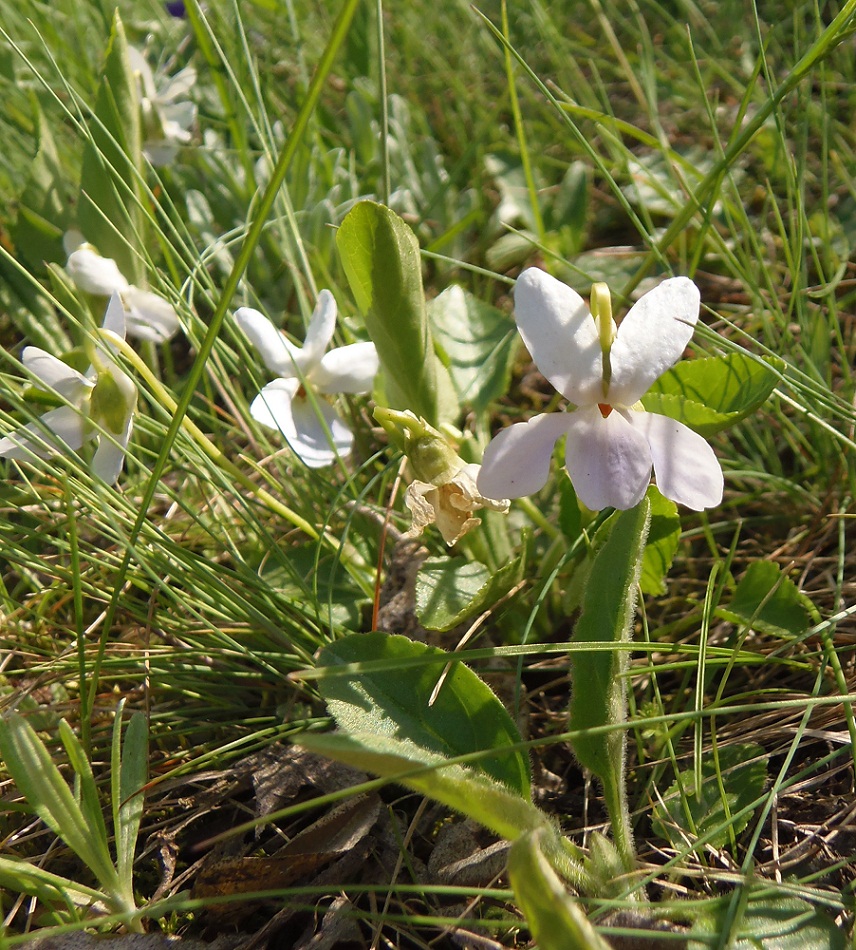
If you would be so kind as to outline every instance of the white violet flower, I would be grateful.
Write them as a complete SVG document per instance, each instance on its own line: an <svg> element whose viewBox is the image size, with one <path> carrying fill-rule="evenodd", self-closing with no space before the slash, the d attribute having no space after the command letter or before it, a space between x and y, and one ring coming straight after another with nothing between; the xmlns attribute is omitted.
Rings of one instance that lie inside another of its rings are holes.
<svg viewBox="0 0 856 950"><path fill-rule="evenodd" d="M143 131L143 153L153 166L163 166L171 163L175 158L180 146L188 144L192 138L191 129L197 114L196 104L189 100L179 101L186 96L196 82L196 70L191 67L185 67L170 78L160 75L156 78L142 53L134 47L129 47L128 51L131 67L137 78Z"/></svg>
<svg viewBox="0 0 856 950"><path fill-rule="evenodd" d="M111 485L116 481L121 471L132 427L137 391L132 379L117 366L113 347L100 340L93 348L93 362L86 374L82 374L48 352L33 346L25 347L22 353L23 366L47 390L63 399L65 404L43 414L38 422L29 424L0 440L0 457L23 461L33 461L33 457L46 458L51 455L79 449L91 439L99 442L92 461L92 472ZM125 339L125 313L118 295L113 294L108 305L103 326L121 339Z"/></svg>
<svg viewBox="0 0 856 950"><path fill-rule="evenodd" d="M323 396L344 393L368 393L380 365L374 344L369 342L352 344L325 352L332 339L337 315L336 302L329 290L321 290L302 348L295 345L260 312L251 308L239 308L235 315L236 321L250 342L258 351L267 369L278 377L262 389L250 406L251 415L261 424L280 431L291 447L307 466L315 468L333 464L339 456L347 455L352 448L353 435L331 404Z"/></svg>
<svg viewBox="0 0 856 950"><path fill-rule="evenodd" d="M575 406L572 411L542 414L502 430L487 447L478 481L479 490L486 496L516 498L536 492L547 482L554 443L565 434L565 462L578 497L589 509L628 509L640 502L650 482L652 466L661 494L695 511L714 506L722 499L723 475L718 460L705 439L680 422L660 414L645 411L639 401L652 383L679 359L692 336L699 313L700 294L688 277L669 278L637 300L616 329L605 284L593 286L591 312L578 293L538 268L529 268L520 275L515 288L515 312L519 331L540 372Z"/></svg>
<svg viewBox="0 0 856 950"><path fill-rule="evenodd" d="M66 242L75 246L69 255L66 267L68 274L77 287L87 293L107 297L118 293L124 306L128 334L139 339L160 343L169 340L179 329L178 316L174 308L167 300L152 292L131 285L121 272L114 259L102 257L89 243L79 243L76 239L81 236L71 231Z"/></svg>

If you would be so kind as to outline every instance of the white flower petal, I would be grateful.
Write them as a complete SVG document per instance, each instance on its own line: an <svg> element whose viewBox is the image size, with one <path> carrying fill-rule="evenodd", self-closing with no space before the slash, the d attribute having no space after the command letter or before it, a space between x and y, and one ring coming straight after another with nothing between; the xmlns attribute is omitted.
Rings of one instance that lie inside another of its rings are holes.
<svg viewBox="0 0 856 950"><path fill-rule="evenodd" d="M32 461L33 456L45 458L53 454L79 449L87 439L93 437L94 431L87 424L86 418L72 407L60 407L44 414L39 422L29 424L0 440L0 457L11 459Z"/></svg>
<svg viewBox="0 0 856 950"><path fill-rule="evenodd" d="M568 430L574 413L548 413L535 416L527 422L514 424L500 431L486 448L477 481L478 491L487 498L500 499L518 498L538 491L546 482L549 472L553 448L557 440Z"/></svg>
<svg viewBox="0 0 856 950"><path fill-rule="evenodd" d="M301 385L298 379L277 379L263 388L253 401L250 407L251 416L262 425L281 431L286 438L293 437L295 433L292 406L293 399Z"/></svg>
<svg viewBox="0 0 856 950"><path fill-rule="evenodd" d="M292 408L296 435L288 440L291 447L307 466L315 468L333 464L339 456L348 456L353 446L353 435L331 405L322 399L317 400L317 409L307 398L298 396L294 400ZM323 426L318 416L318 409L325 420Z"/></svg>
<svg viewBox="0 0 856 950"><path fill-rule="evenodd" d="M188 66L178 72L166 82L161 90L157 95L157 100L163 104L174 103L176 99L188 94L196 83L197 73L195 68ZM187 103L188 106L194 103Z"/></svg>
<svg viewBox="0 0 856 950"><path fill-rule="evenodd" d="M139 339L160 343L167 341L176 333L179 327L179 318L174 308L167 300L154 293L130 285L122 294L122 300L125 307L126 326L128 334Z"/></svg>
<svg viewBox="0 0 856 950"><path fill-rule="evenodd" d="M114 484L119 476L123 466L129 439L133 425L133 419L132 415L128 417L125 431L113 439L102 434L92 461L92 472L108 484Z"/></svg>
<svg viewBox="0 0 856 950"><path fill-rule="evenodd" d="M250 406L251 415L261 424L280 431L291 447L307 466L315 468L333 464L338 456L349 454L353 443L353 436L333 408L323 399L317 399L317 406L332 437L333 446L312 402L304 395L297 396L300 385L298 380L278 379L267 385L259 394Z"/></svg>
<svg viewBox="0 0 856 950"><path fill-rule="evenodd" d="M333 337L337 315L337 305L335 299L329 290L324 289L320 291L305 337L303 349L303 371L306 372L320 361Z"/></svg>
<svg viewBox="0 0 856 950"><path fill-rule="evenodd" d="M677 362L691 338L699 315L700 295L694 283L686 277L676 277L664 281L637 301L621 322L610 352L611 380L607 401L610 405L631 406L637 402L659 376Z"/></svg>
<svg viewBox="0 0 856 950"><path fill-rule="evenodd" d="M86 245L86 240L83 233L73 227L63 234L62 244L67 257L77 250Z"/></svg>
<svg viewBox="0 0 856 950"><path fill-rule="evenodd" d="M129 64L132 70L137 76L141 88L141 92L146 98L155 99L157 95L154 80L153 72L142 52L133 46L128 46L127 51Z"/></svg>
<svg viewBox="0 0 856 950"><path fill-rule="evenodd" d="M93 386L92 381L51 354L37 347L29 346L22 351L22 362L26 370L38 379L45 388L59 394L71 402L78 403Z"/></svg>
<svg viewBox="0 0 856 950"><path fill-rule="evenodd" d="M159 168L167 166L174 162L179 150L178 145L173 142L166 139L155 141L149 141L145 142L142 148L143 154L152 167Z"/></svg>
<svg viewBox="0 0 856 950"><path fill-rule="evenodd" d="M648 412L631 412L627 414L633 427L645 436L650 446L658 490L666 497L693 510L701 510L718 505L721 501L723 492L723 473L715 454L704 438L678 421L662 415Z"/></svg>
<svg viewBox="0 0 856 950"><path fill-rule="evenodd" d="M103 329L110 331L116 334L120 339L124 340L126 335L126 318L125 309L121 297L118 293L113 293L110 298L102 325Z"/></svg>
<svg viewBox="0 0 856 950"><path fill-rule="evenodd" d="M69 274L76 286L86 292L101 296L109 296L115 292L123 292L130 286L113 259L104 258L88 245L84 245L70 254L66 267Z"/></svg>
<svg viewBox="0 0 856 950"><path fill-rule="evenodd" d="M567 469L578 497L589 509L596 510L609 507L625 510L639 504L650 482L653 459L645 436L628 422L623 413L613 410L605 419L596 405L571 412L565 451Z"/></svg>
<svg viewBox="0 0 856 950"><path fill-rule="evenodd" d="M374 343L366 342L344 346L334 349L325 354L317 365L313 367L309 374L309 381L319 393L365 393L371 390L374 378L379 370L379 360Z"/></svg>
<svg viewBox="0 0 856 950"><path fill-rule="evenodd" d="M255 309L244 307L235 312L235 320L251 344L256 348L268 370L280 377L291 378L298 375L298 365L305 372L302 366L301 350L289 342L284 334L264 315Z"/></svg>
<svg viewBox="0 0 856 950"><path fill-rule="evenodd" d="M540 371L556 389L577 405L604 402L602 352L595 322L583 299L572 289L538 268L527 268L518 278L514 290L516 319L521 336Z"/></svg>
<svg viewBox="0 0 856 950"><path fill-rule="evenodd" d="M164 132L167 138L185 144L191 140L192 136L189 130L196 118L197 110L195 103L189 102L173 103L165 106L163 110L163 122Z"/></svg>

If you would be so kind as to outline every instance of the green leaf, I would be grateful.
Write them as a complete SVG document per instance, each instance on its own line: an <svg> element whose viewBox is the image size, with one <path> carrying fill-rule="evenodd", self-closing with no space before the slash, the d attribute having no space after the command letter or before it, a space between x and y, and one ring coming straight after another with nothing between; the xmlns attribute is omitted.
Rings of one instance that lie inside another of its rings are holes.
<svg viewBox="0 0 856 950"><path fill-rule="evenodd" d="M113 890L117 882L116 873L111 861L103 821L90 825L92 806L89 793L84 794L84 804L79 805L44 745L24 717L13 715L0 721L0 754L9 773L29 804L44 823L76 853L107 890Z"/></svg>
<svg viewBox="0 0 856 950"><path fill-rule="evenodd" d="M98 790L89 760L82 745L66 720L59 720L59 734L76 778L75 791L89 836L98 842L98 850L108 856L108 862L111 866L111 876L101 881L105 884L112 879L112 863L109 857L109 845L107 831Z"/></svg>
<svg viewBox="0 0 856 950"><path fill-rule="evenodd" d="M519 837L511 847L508 864L509 878L517 900L540 950L610 950L610 945L596 931L577 902L570 896L561 880L555 873L541 850L541 832L533 832Z"/></svg>
<svg viewBox="0 0 856 950"><path fill-rule="evenodd" d="M123 886L132 894L133 863L136 843L144 807L144 790L148 772L148 732L146 716L141 712L136 712L132 715L125 733L124 746L121 745L122 723L122 705L119 706L114 724L111 764L111 786L118 875Z"/></svg>
<svg viewBox="0 0 856 950"><path fill-rule="evenodd" d="M809 903L793 896L778 897L773 895L765 888L766 893L758 895L751 900L740 918L734 933L728 935L727 945L730 950L831 950L842 950L849 945L844 933L826 913ZM687 950L707 950L711 945L711 938L721 938L727 925L726 915L728 911L727 904L717 915L702 909L695 920L691 936L702 939L688 939Z"/></svg>
<svg viewBox="0 0 856 950"><path fill-rule="evenodd" d="M368 201L361 201L346 216L337 233L337 245L348 281L358 306L364 315L368 332L376 347L385 376L386 398L391 409L409 409L433 425L456 413L447 413L449 392L440 392L443 384L449 389L449 379L435 353L426 314L418 240L406 223L387 207Z"/></svg>
<svg viewBox="0 0 856 950"><path fill-rule="evenodd" d="M68 176L59 157L50 126L35 99L34 106L37 115L38 149L28 172L27 183L19 198L17 218L10 231L19 258L23 259L31 270L42 271L46 262L65 262L65 254L62 242L63 231L69 222L69 210L72 205L73 193L68 184Z"/></svg>
<svg viewBox="0 0 856 950"><path fill-rule="evenodd" d="M643 552L650 518L650 504L647 498L634 508L615 514L600 530L608 530L608 536L595 555L583 601L582 613L576 626L574 643L599 642L626 643L630 638ZM622 674L627 668L628 654L621 649L571 653L572 688L570 724L573 731L594 729L624 722L627 685ZM605 733L575 736L571 745L579 760L605 783L614 782L620 786L617 776L623 765L623 732L618 729Z"/></svg>
<svg viewBox="0 0 856 950"><path fill-rule="evenodd" d="M140 283L140 249L142 195L141 180L142 156L139 105L135 78L131 69L123 25L116 10L95 108L84 147L78 211L79 225L87 240L96 246L101 255L114 259L127 280L135 285Z"/></svg>
<svg viewBox="0 0 856 950"><path fill-rule="evenodd" d="M562 468L561 473L556 483L559 499L559 509L558 524L569 546L578 540L582 532L582 514L577 496L566 470Z"/></svg>
<svg viewBox="0 0 856 950"><path fill-rule="evenodd" d="M319 679L319 689L340 729L348 733L375 733L407 741L436 754L453 757L479 751L490 751L489 755L472 762L472 768L507 786L526 799L531 797L530 770L527 755L514 746L522 741L513 721L492 691L469 668L458 662L453 663L432 706L428 703L443 668L441 662L395 666L402 661L444 656L444 652L404 637L375 632L346 637L324 648L319 654L318 665L330 667L381 660L389 660L391 668L348 675L333 675Z"/></svg>
<svg viewBox="0 0 856 950"><path fill-rule="evenodd" d="M652 825L656 834L668 841L677 849L685 850L687 841L702 837L714 848L722 848L729 840L728 824L737 835L745 828L751 817L751 811L733 818L761 795L767 777L766 754L763 748L755 744L742 744L720 748L716 757L705 755L702 760L702 786L696 790L694 772L691 768L681 772L678 779L669 787L662 799L655 804Z"/></svg>
<svg viewBox="0 0 856 950"><path fill-rule="evenodd" d="M445 758L409 742L376 732L357 732L349 734L324 734L304 733L296 742L312 751L397 782L435 800L460 813L472 818L496 834L513 841L528 832L543 830L542 847L548 859L566 879L578 884L581 876L580 857L573 846L563 838L551 820L530 801L507 787L458 764L449 764Z"/></svg>
<svg viewBox="0 0 856 950"><path fill-rule="evenodd" d="M670 500L661 495L654 485L648 489L647 496L651 504L651 520L648 537L644 552L640 582L641 589L645 594L657 595L665 593L666 587L664 579L670 568L679 543L681 524L677 506Z"/></svg>
<svg viewBox="0 0 856 950"><path fill-rule="evenodd" d="M34 896L47 905L64 905L71 906L75 903L92 903L104 900L105 895L94 889L55 874L22 860L0 856L0 887L7 889L13 893L24 893Z"/></svg>
<svg viewBox="0 0 856 950"><path fill-rule="evenodd" d="M715 609L716 616L737 624L750 626L757 630L776 636L799 636L809 627L816 610L811 602L780 569L776 563L769 561L755 561L749 566L735 591L729 605Z"/></svg>
<svg viewBox="0 0 856 950"><path fill-rule="evenodd" d="M660 377L642 399L645 409L677 419L706 437L732 425L754 412L763 404L776 386L785 367L785 362L777 358L767 357L762 361L741 353L731 353L724 356L681 361Z"/></svg>
<svg viewBox="0 0 856 950"><path fill-rule="evenodd" d="M504 395L508 390L512 363L519 339L514 322L507 314L480 300L457 285L451 285L429 304L429 315L437 343L446 357L452 381L460 402L469 405L478 413L486 411L492 402Z"/></svg>
<svg viewBox="0 0 856 950"><path fill-rule="evenodd" d="M432 630L447 631L503 596L521 579L522 561L517 559L495 572L478 562L468 561L463 558L447 558L429 558L424 562L417 575L415 589L415 603L417 616L422 626Z"/></svg>

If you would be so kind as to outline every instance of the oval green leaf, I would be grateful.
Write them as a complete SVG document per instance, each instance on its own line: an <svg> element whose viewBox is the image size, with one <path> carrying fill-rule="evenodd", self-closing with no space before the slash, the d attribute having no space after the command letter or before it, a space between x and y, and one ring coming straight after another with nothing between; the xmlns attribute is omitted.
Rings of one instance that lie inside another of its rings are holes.
<svg viewBox="0 0 856 950"><path fill-rule="evenodd" d="M522 559L517 559L495 572L478 562L467 561L463 558L437 558L425 560L416 578L415 592L416 612L420 622L426 629L447 631L505 595L520 579L522 568Z"/></svg>
<svg viewBox="0 0 856 950"><path fill-rule="evenodd" d="M510 316L477 298L457 285L451 285L429 304L429 314L436 341L447 359L449 372L459 400L479 412L485 412L493 400L498 399L508 391L512 363L519 339L514 322Z"/></svg>
<svg viewBox="0 0 856 950"><path fill-rule="evenodd" d="M763 404L776 386L785 367L784 361L770 356L762 360L740 353L731 353L724 356L681 361L660 377L641 400L647 411L659 413L681 421L700 434L707 437L732 425L749 415Z"/></svg>
<svg viewBox="0 0 856 950"><path fill-rule="evenodd" d="M531 799L531 778L528 757L517 746L521 741L517 728L497 697L478 676L460 662L453 663L434 703L428 704L443 669L444 651L396 635L374 632L346 637L324 648L319 655L318 666L332 667L381 660L389 660L392 668L371 672L326 676L319 679L319 689L340 729L347 733L371 733L408 741L430 752L450 758L482 751L489 753L469 764L471 768L512 789L527 800ZM415 666L413 659L430 661Z"/></svg>
<svg viewBox="0 0 856 950"><path fill-rule="evenodd" d="M447 374L435 354L425 306L418 241L413 232L402 219L386 206L363 200L353 207L343 220L336 237L337 246L352 293L365 319L367 330L376 347L385 378L387 403L393 408L410 410L436 426L445 415L448 400L455 402Z"/></svg>
<svg viewBox="0 0 856 950"><path fill-rule="evenodd" d="M694 772L691 768L680 773L680 780L673 783L655 806L652 827L657 834L677 849L685 850L687 841L703 837L705 844L717 849L724 847L729 838L729 824L737 835L746 827L752 815L751 811L745 811L762 793L767 777L766 754L763 748L755 744L740 744L719 749L717 758L707 755L702 758L702 783L700 789L696 789Z"/></svg>

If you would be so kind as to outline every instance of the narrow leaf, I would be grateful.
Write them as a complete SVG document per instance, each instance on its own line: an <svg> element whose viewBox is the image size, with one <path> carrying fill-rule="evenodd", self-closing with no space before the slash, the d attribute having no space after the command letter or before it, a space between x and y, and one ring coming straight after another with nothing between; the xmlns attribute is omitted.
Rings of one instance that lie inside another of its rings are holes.
<svg viewBox="0 0 856 950"><path fill-rule="evenodd" d="M139 105L135 79L131 68L123 25L116 10L95 108L84 147L78 214L79 224L87 240L96 246L101 254L115 260L126 279L135 284L140 283L139 245L141 230L141 176L142 159Z"/></svg>
<svg viewBox="0 0 856 950"><path fill-rule="evenodd" d="M98 790L88 757L82 745L65 719L59 721L59 734L77 780L80 807L83 814L89 837L98 841L98 850L103 851L105 855L109 855L109 847L107 831Z"/></svg>
<svg viewBox="0 0 856 950"><path fill-rule="evenodd" d="M68 217L73 195L60 159L50 126L34 97L33 101L37 116L38 148L33 161L28 170L27 183L19 199L16 220L10 229L18 257L23 258L31 270L41 271L46 261L64 262L65 257L62 242L63 228L68 225Z"/></svg>
<svg viewBox="0 0 856 950"><path fill-rule="evenodd" d="M89 826L85 815L52 759L46 747L23 717L13 715L0 722L0 755L13 780L29 804L44 823L74 851L96 876L103 886L111 890L116 882L115 871L111 862L105 834L103 838Z"/></svg>
<svg viewBox="0 0 856 950"><path fill-rule="evenodd" d="M566 879L578 884L582 875L579 857L572 845L563 838L550 819L530 801L504 786L457 764L449 764L444 757L420 748L412 743L374 732L360 732L347 735L306 733L299 737L298 744L317 753L392 780L431 798L462 814L472 818L493 832L511 841L530 831L543 830L542 848L548 859Z"/></svg>
<svg viewBox="0 0 856 950"><path fill-rule="evenodd" d="M8 889L13 893L25 893L36 897L47 905L67 905L75 901L91 903L105 900L105 895L98 891L19 859L0 856L0 887Z"/></svg>
<svg viewBox="0 0 856 950"><path fill-rule="evenodd" d="M113 803L118 875L123 886L130 890L133 873L133 863L137 837L143 812L144 800L143 790L147 779L148 765L148 733L146 716L141 712L134 713L129 721L121 754L121 761L117 762L117 751L121 734L121 708L117 713L114 728L113 759L114 793Z"/></svg>
<svg viewBox="0 0 856 950"><path fill-rule="evenodd" d="M645 499L636 507L614 515L604 527L610 532L595 556L584 598L582 612L575 630L574 643L603 642L623 643L629 639L637 593L637 586L649 520L650 503ZM624 651L574 652L571 656L572 688L570 726L575 731L604 727L625 721L626 685L622 675L627 666L628 654ZM620 730L594 735L577 735L572 742L574 751L581 763L604 781L623 766L623 737Z"/></svg>
<svg viewBox="0 0 856 950"><path fill-rule="evenodd" d="M610 950L610 946L596 931L577 902L571 897L543 854L540 846L541 832L534 832L520 837L513 844L509 855L508 872L515 895L540 950Z"/></svg>
<svg viewBox="0 0 856 950"><path fill-rule="evenodd" d="M319 688L340 728L347 733L374 733L409 741L436 754L451 757L482 751L491 753L471 764L473 769L507 786L528 800L531 796L529 761L525 753L515 747L521 740L513 721L490 688L462 663L453 663L433 705L429 701L442 669L440 662L348 676L328 676L319 680ZM375 632L346 637L324 648L317 657L319 666L334 666L385 659L393 662L421 657L444 656L444 651L398 636Z"/></svg>

